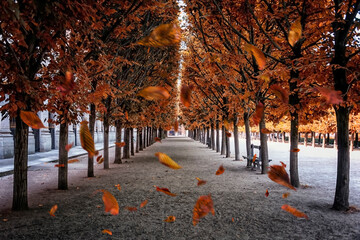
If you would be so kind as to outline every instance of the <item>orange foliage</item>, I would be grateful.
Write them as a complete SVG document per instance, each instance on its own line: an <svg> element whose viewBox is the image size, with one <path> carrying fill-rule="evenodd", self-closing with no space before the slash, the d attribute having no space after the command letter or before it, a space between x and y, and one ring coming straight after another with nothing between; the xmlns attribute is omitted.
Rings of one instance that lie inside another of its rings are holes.
<svg viewBox="0 0 360 240"><path fill-rule="evenodd" d="M199 186L203 185L207 183L207 181L203 180L201 180L201 179L197 177L196 179L198 180L197 186Z"/></svg>
<svg viewBox="0 0 360 240"><path fill-rule="evenodd" d="M213 214L211 215L215 215L215 211L213 206L213 202L211 198L211 196L210 194L206 196L200 196L197 201L194 207L193 212L193 225L196 226L201 218L205 217L210 211Z"/></svg>
<svg viewBox="0 0 360 240"><path fill-rule="evenodd" d="M225 170L222 164L220 167L219 165L219 167L215 174L218 175L219 175L223 174Z"/></svg>
<svg viewBox="0 0 360 240"><path fill-rule="evenodd" d="M51 216L55 216L55 212L57 211L58 207L58 205L56 205L52 206L52 207L49 212L49 213Z"/></svg>
<svg viewBox="0 0 360 240"><path fill-rule="evenodd" d="M38 116L34 113L30 111L21 111L20 113L20 117L22 121L30 127L34 129L46 128L41 121Z"/></svg>
<svg viewBox="0 0 360 240"><path fill-rule="evenodd" d="M300 211L295 208L285 204L281 207L281 209L286 211L299 218L303 218L308 219L308 216L304 213Z"/></svg>
<svg viewBox="0 0 360 240"><path fill-rule="evenodd" d="M112 235L112 232L110 230L106 229L105 229L101 231L103 232L101 233L105 233L111 235Z"/></svg>
<svg viewBox="0 0 360 240"><path fill-rule="evenodd" d="M169 216L164 220L162 221L166 222L170 222L168 223L175 222L176 218L175 216Z"/></svg>
<svg viewBox="0 0 360 240"><path fill-rule="evenodd" d="M164 153L158 152L154 154L156 155L154 156L158 157L159 161L159 162L168 167L174 169L179 169L183 168L174 161L167 155Z"/></svg>
<svg viewBox="0 0 360 240"><path fill-rule="evenodd" d="M170 96L169 92L163 87L159 87L151 86L143 89L137 94L140 96L141 96L147 100L165 100L169 98Z"/></svg>
<svg viewBox="0 0 360 240"><path fill-rule="evenodd" d="M273 181L279 184L289 188L296 191L296 188L291 185L290 182L289 177L283 165L272 165L271 167L270 165L270 170L268 173L268 177Z"/></svg>
<svg viewBox="0 0 360 240"><path fill-rule="evenodd" d="M139 41L138 40L137 44L145 46L156 47L165 47L175 45L179 43L181 39L181 30L177 23L175 21L174 23L164 24L160 25L153 30L150 35L145 37Z"/></svg>
<svg viewBox="0 0 360 240"><path fill-rule="evenodd" d="M65 147L65 150L68 151L72 148L73 144L72 142L71 144L67 144Z"/></svg>
<svg viewBox="0 0 360 240"><path fill-rule="evenodd" d="M105 208L105 212L110 212L111 215L118 215L119 211L119 206L117 201L113 195L109 192L108 191L103 189L100 189L95 192L103 192L102 199L104 203Z"/></svg>
<svg viewBox="0 0 360 240"><path fill-rule="evenodd" d="M55 164L54 167L65 167L65 165L63 164Z"/></svg>
<svg viewBox="0 0 360 240"><path fill-rule="evenodd" d="M68 161L69 165L71 163L79 162L79 160L77 159L73 159Z"/></svg>
<svg viewBox="0 0 360 240"><path fill-rule="evenodd" d="M170 196L177 196L177 194L171 193L169 189L167 188L160 188L156 186L154 187L156 187L156 191L162 192Z"/></svg>
<svg viewBox="0 0 360 240"><path fill-rule="evenodd" d="M127 144L124 142L119 142L121 143L115 142L115 144L119 147L123 147Z"/></svg>
<svg viewBox="0 0 360 240"><path fill-rule="evenodd" d="M140 208L142 208L146 206L148 202L148 200L143 201L140 205Z"/></svg>

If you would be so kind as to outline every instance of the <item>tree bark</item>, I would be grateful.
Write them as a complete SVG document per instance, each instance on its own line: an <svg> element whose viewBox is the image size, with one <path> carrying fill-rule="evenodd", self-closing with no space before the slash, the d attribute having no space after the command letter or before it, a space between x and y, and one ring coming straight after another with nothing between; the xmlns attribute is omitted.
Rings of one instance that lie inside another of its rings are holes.
<svg viewBox="0 0 360 240"><path fill-rule="evenodd" d="M293 111L295 112L290 113L291 117L291 124L290 129L291 127L290 133L290 179L291 183L294 187L298 187L300 186L298 170L298 153L294 151L291 151L293 149L298 148L299 135L298 130L298 126L299 120L297 111Z"/></svg>
<svg viewBox="0 0 360 240"><path fill-rule="evenodd" d="M234 122L234 137L235 153L235 161L240 161L240 155L239 144L238 127L238 117L235 113Z"/></svg>
<svg viewBox="0 0 360 240"><path fill-rule="evenodd" d="M123 159L129 159L130 157L130 130L129 128L125 128L124 135L124 140L125 144L123 152Z"/></svg>
<svg viewBox="0 0 360 240"><path fill-rule="evenodd" d="M307 140L308 142L308 132L306 132L304 138L304 146L307 147L308 145Z"/></svg>
<svg viewBox="0 0 360 240"><path fill-rule="evenodd" d="M130 128L130 140L131 154L133 156L135 155L134 148L134 137L133 128Z"/></svg>
<svg viewBox="0 0 360 240"><path fill-rule="evenodd" d="M326 146L326 134L322 134L322 148L325 148Z"/></svg>
<svg viewBox="0 0 360 240"><path fill-rule="evenodd" d="M226 146L226 141L225 136L226 138L225 131L225 126L222 126L222 138L221 151L221 155L225 155L226 149L225 150Z"/></svg>
<svg viewBox="0 0 360 240"><path fill-rule="evenodd" d="M140 136L139 132L139 128L137 128L136 131L136 145L135 152L138 153L139 153L139 134Z"/></svg>
<svg viewBox="0 0 360 240"><path fill-rule="evenodd" d="M116 141L117 143L121 143L122 141L122 125L120 121L118 119L115 123L116 127ZM122 162L121 151L121 147L115 145L115 159L114 163L119 164L123 163Z"/></svg>
<svg viewBox="0 0 360 240"><path fill-rule="evenodd" d="M260 151L260 155L262 163L262 167L261 172L262 174L266 174L268 171L269 166L268 157L268 153L267 138L267 134L262 133L262 129L266 128L265 124L264 113L259 124L260 139L260 143L261 147Z"/></svg>
<svg viewBox="0 0 360 240"><path fill-rule="evenodd" d="M210 147L211 149L211 142L210 133L210 129L208 126L206 129L207 136L206 139L206 143L209 149Z"/></svg>
<svg viewBox="0 0 360 240"><path fill-rule="evenodd" d="M147 135L146 137L147 133L146 127L147 129L146 125L144 128L143 126L143 149L146 149L147 145L147 139L146 141L147 137Z"/></svg>
<svg viewBox="0 0 360 240"><path fill-rule="evenodd" d="M243 116L244 118L245 131L246 139L246 144L247 162L247 167L251 167L251 148L251 134L249 116L248 112L245 112Z"/></svg>
<svg viewBox="0 0 360 240"><path fill-rule="evenodd" d="M96 117L96 108L95 104L90 104L89 124L89 130L93 139L94 139L94 132ZM88 157L88 166L87 177L94 177L94 157L89 157L89 154Z"/></svg>
<svg viewBox="0 0 360 240"><path fill-rule="evenodd" d="M16 118L15 140L14 143L14 170L13 191L13 195L12 210L24 210L28 209L27 186L27 173L28 151L28 132L29 127L21 120L20 115L20 110L18 110L18 114Z"/></svg>
<svg viewBox="0 0 360 240"><path fill-rule="evenodd" d="M220 132L219 125L219 120L216 120L216 152L220 152L220 134L219 136Z"/></svg>
<svg viewBox="0 0 360 240"><path fill-rule="evenodd" d="M311 132L312 148L313 147L315 147L315 132Z"/></svg>
<svg viewBox="0 0 360 240"><path fill-rule="evenodd" d="M104 123L103 121L104 129L104 141L103 145L104 147L103 151L104 159L104 169L109 169L109 118L108 113L105 113L104 116Z"/></svg>
<svg viewBox="0 0 360 240"><path fill-rule="evenodd" d="M139 150L142 151L143 151L143 127L137 129L139 132Z"/></svg>
<svg viewBox="0 0 360 240"><path fill-rule="evenodd" d="M282 143L285 143L286 137L285 135L287 134L284 132L282 132Z"/></svg>
<svg viewBox="0 0 360 240"><path fill-rule="evenodd" d="M68 143L68 125L66 121L65 122L60 124L59 148L59 162L58 162L60 165L64 164L64 167L58 167L58 189L61 190L67 190L68 188L68 153L65 148Z"/></svg>
<svg viewBox="0 0 360 240"><path fill-rule="evenodd" d="M212 150L215 150L215 136L214 123L215 122L211 121L211 146Z"/></svg>

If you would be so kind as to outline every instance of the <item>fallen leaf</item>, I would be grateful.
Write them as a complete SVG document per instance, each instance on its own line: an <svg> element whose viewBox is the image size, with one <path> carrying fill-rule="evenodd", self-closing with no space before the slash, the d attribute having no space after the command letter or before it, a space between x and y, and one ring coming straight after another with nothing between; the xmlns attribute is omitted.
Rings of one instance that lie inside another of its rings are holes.
<svg viewBox="0 0 360 240"><path fill-rule="evenodd" d="M257 155L255 153L252 160L253 164L254 163L257 157Z"/></svg>
<svg viewBox="0 0 360 240"><path fill-rule="evenodd" d="M207 183L207 181L201 180L201 179L197 177L196 179L198 180L197 186L199 186L203 185Z"/></svg>
<svg viewBox="0 0 360 240"><path fill-rule="evenodd" d="M304 213L300 211L295 208L285 204L281 207L281 209L286 211L299 218L303 218L308 219L308 216Z"/></svg>
<svg viewBox="0 0 360 240"><path fill-rule="evenodd" d="M269 134L273 132L269 130L270 129L264 128L260 130L262 131L261 132L264 134Z"/></svg>
<svg viewBox="0 0 360 240"><path fill-rule="evenodd" d="M162 192L170 196L177 196L177 194L171 193L169 189L167 188L159 188L158 186L154 186L156 187L156 191Z"/></svg>
<svg viewBox="0 0 360 240"><path fill-rule="evenodd" d="M143 201L140 205L140 208L142 208L146 206L148 202L148 200Z"/></svg>
<svg viewBox="0 0 360 240"><path fill-rule="evenodd" d="M266 59L264 53L259 49L253 45L249 44L246 43L244 47L244 48L247 52L252 54L252 55L255 59L260 70L263 70L265 67L266 63Z"/></svg>
<svg viewBox="0 0 360 240"><path fill-rule="evenodd" d="M121 187L120 184L118 184L114 186L117 187L118 190L121 191Z"/></svg>
<svg viewBox="0 0 360 240"><path fill-rule="evenodd" d="M49 212L50 215L55 217L54 213L57 211L58 207L58 205L53 205Z"/></svg>
<svg viewBox="0 0 360 240"><path fill-rule="evenodd" d="M101 233L105 233L111 235L112 235L112 232L110 230L106 229L105 229L101 231L103 232Z"/></svg>
<svg viewBox="0 0 360 240"><path fill-rule="evenodd" d="M232 220L233 223L235 221L233 217Z"/></svg>
<svg viewBox="0 0 360 240"><path fill-rule="evenodd" d="M164 220L162 221L166 222L170 222L168 223L175 222L176 218L175 216L169 216Z"/></svg>
<svg viewBox="0 0 360 240"><path fill-rule="evenodd" d="M73 159L68 161L69 165L71 163L79 162L79 160L77 159Z"/></svg>
<svg viewBox="0 0 360 240"><path fill-rule="evenodd" d="M179 43L181 39L181 30L176 21L168 24L162 24L157 27L147 36L138 41L137 44L145 46L154 47L165 47L175 45Z"/></svg>
<svg viewBox="0 0 360 240"><path fill-rule="evenodd" d="M65 150L68 152L72 147L74 143L70 143L72 144L68 144L65 146Z"/></svg>
<svg viewBox="0 0 360 240"><path fill-rule="evenodd" d="M169 92L163 87L150 86L143 89L137 94L140 96L141 96L147 100L164 100L169 98L170 96Z"/></svg>
<svg viewBox="0 0 360 240"><path fill-rule="evenodd" d="M210 194L206 196L200 196L197 201L194 207L193 212L193 225L196 226L201 218L205 217L210 211L213 214L211 215L215 215L215 211L213 206L213 202L211 198L211 196Z"/></svg>
<svg viewBox="0 0 360 240"><path fill-rule="evenodd" d="M100 190L96 190L95 193L98 192L103 192L102 199L104 203L105 208L105 212L110 212L110 214L114 215L118 215L119 211L119 206L117 201L113 195L109 192L108 191L103 189L98 189Z"/></svg>
<svg viewBox="0 0 360 240"><path fill-rule="evenodd" d="M173 169L180 169L183 168L174 161L167 155L165 153L157 152L156 151L155 156L159 158L160 163L161 163L166 166Z"/></svg>
<svg viewBox="0 0 360 240"><path fill-rule="evenodd" d="M288 104L289 98L288 94L285 89L283 89L280 85L274 84L276 85L271 85L270 88L274 95L278 97L281 101L282 102L286 104Z"/></svg>
<svg viewBox="0 0 360 240"><path fill-rule="evenodd" d="M295 148L291 149L291 152L299 152L301 150L298 148Z"/></svg>
<svg viewBox="0 0 360 240"><path fill-rule="evenodd" d="M217 171L216 170L216 175L220 175L224 173L225 170L222 164L221 167L220 165Z"/></svg>
<svg viewBox="0 0 360 240"><path fill-rule="evenodd" d="M157 137L154 138L155 142L160 142L161 144L161 138Z"/></svg>
<svg viewBox="0 0 360 240"><path fill-rule="evenodd" d="M127 144L124 142L119 142L121 143L115 142L115 144L119 147L123 147Z"/></svg>
<svg viewBox="0 0 360 240"><path fill-rule="evenodd" d="M137 211L137 208L136 207L132 207L126 206L125 209L132 212L133 211Z"/></svg>
<svg viewBox="0 0 360 240"><path fill-rule="evenodd" d="M46 128L43 124L38 116L34 113L30 111L20 111L20 117L22 121L30 127L34 129Z"/></svg>
<svg viewBox="0 0 360 240"><path fill-rule="evenodd" d="M79 124L81 124L80 129L80 138L81 144L83 149L87 151L89 155L89 157L92 157L96 155L95 147L93 138L92 138L91 134L87 125L88 122L87 121L83 121Z"/></svg>
<svg viewBox="0 0 360 240"><path fill-rule="evenodd" d="M284 198L284 199L288 197L290 194L291 193L287 192L283 194L282 193L282 198Z"/></svg>
<svg viewBox="0 0 360 240"><path fill-rule="evenodd" d="M301 18L299 18L290 26L290 30L288 36L288 40L291 46L294 46L298 41L301 37L302 33Z"/></svg>
<svg viewBox="0 0 360 240"><path fill-rule="evenodd" d="M269 193L268 189L266 189L265 196L268 197L269 195Z"/></svg>
<svg viewBox="0 0 360 240"><path fill-rule="evenodd" d="M65 165L63 164L55 164L54 167L65 167Z"/></svg>
<svg viewBox="0 0 360 240"><path fill-rule="evenodd" d="M279 184L289 188L295 191L296 191L296 188L291 185L289 177L283 165L274 165L270 166L270 169L268 173L268 177L273 181Z"/></svg>

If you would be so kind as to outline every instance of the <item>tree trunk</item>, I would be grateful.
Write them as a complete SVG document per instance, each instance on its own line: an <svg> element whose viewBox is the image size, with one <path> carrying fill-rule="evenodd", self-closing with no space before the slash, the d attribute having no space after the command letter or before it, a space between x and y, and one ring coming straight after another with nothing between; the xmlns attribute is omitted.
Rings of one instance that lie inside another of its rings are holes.
<svg viewBox="0 0 360 240"><path fill-rule="evenodd" d="M89 130L93 139L94 139L94 132L96 117L96 108L95 104L90 104L89 124ZM87 177L94 177L94 157L89 157L89 154L88 157L88 166Z"/></svg>
<svg viewBox="0 0 360 240"><path fill-rule="evenodd" d="M319 133L318 140L318 144L321 145L321 135L323 134Z"/></svg>
<svg viewBox="0 0 360 240"><path fill-rule="evenodd" d="M216 120L216 152L220 152L220 137L219 133L220 135L219 124L219 120Z"/></svg>
<svg viewBox="0 0 360 240"><path fill-rule="evenodd" d="M252 162L251 161L252 156L251 155L251 134L249 116L248 112L245 112L244 115L245 134L246 136L246 143L247 161L247 167L251 167Z"/></svg>
<svg viewBox="0 0 360 240"><path fill-rule="evenodd" d="M139 150L142 151L143 151L143 127L137 129L139 132L139 137L138 135L139 139Z"/></svg>
<svg viewBox="0 0 360 240"><path fill-rule="evenodd" d="M285 138L286 140L285 135L287 133L283 132L282 132L282 143L285 143Z"/></svg>
<svg viewBox="0 0 360 240"><path fill-rule="evenodd" d="M294 187L298 187L300 186L298 170L298 152L292 151L291 150L294 149L298 148L299 135L298 130L298 120L299 120L297 111L295 110L294 112L290 113L291 117L290 136L290 178L291 183Z"/></svg>
<svg viewBox="0 0 360 240"><path fill-rule="evenodd" d="M130 130L129 128L125 128L124 135L124 140L125 144L123 152L123 159L129 159L130 157Z"/></svg>
<svg viewBox="0 0 360 240"><path fill-rule="evenodd" d="M104 169L109 169L109 117L108 113L105 113L104 116L104 123L103 121L104 129L104 141L103 145L104 147L103 151L104 161Z"/></svg>
<svg viewBox="0 0 360 240"><path fill-rule="evenodd" d="M139 134L140 136L139 132L139 128L137 128L136 131L136 145L135 152L138 153L139 153Z"/></svg>
<svg viewBox="0 0 360 240"><path fill-rule="evenodd" d="M147 132L146 127L147 129L146 125L144 128L143 126L143 149L146 149L147 145L146 146L147 141L146 143L147 135L146 137L147 133L146 135Z"/></svg>
<svg viewBox="0 0 360 240"><path fill-rule="evenodd" d="M121 143L122 141L122 125L120 121L118 120L115 122L116 126L116 141L117 143ZM119 164L123 163L122 162L121 158L121 147L115 145L115 159L114 163Z"/></svg>
<svg viewBox="0 0 360 240"><path fill-rule="evenodd" d="M135 155L134 148L134 137L133 128L130 128L130 141L131 151L131 155L133 156Z"/></svg>
<svg viewBox="0 0 360 240"><path fill-rule="evenodd" d="M229 137L225 135L225 139L226 153L226 158L230 158L231 154L230 151L230 139Z"/></svg>
<svg viewBox="0 0 360 240"><path fill-rule="evenodd" d="M211 123L211 146L212 150L215 150L215 135L214 124L212 120Z"/></svg>
<svg viewBox="0 0 360 240"><path fill-rule="evenodd" d="M325 148L326 146L326 134L322 134L322 148Z"/></svg>
<svg viewBox="0 0 360 240"><path fill-rule="evenodd" d="M68 143L68 125L66 121L65 122L65 123L60 124L59 148L59 162L57 162L61 165L64 164L64 167L58 167L58 189L61 190L67 190L68 188L68 153L65 148Z"/></svg>
<svg viewBox="0 0 360 240"><path fill-rule="evenodd" d="M315 132L311 132L311 136L312 140L311 138L312 142L312 147L315 147Z"/></svg>
<svg viewBox="0 0 360 240"><path fill-rule="evenodd" d="M350 151L353 151L354 149L354 133L351 133L350 138Z"/></svg>
<svg viewBox="0 0 360 240"><path fill-rule="evenodd" d="M334 148L337 149L338 149L338 137L336 136L338 136L336 131L335 133L334 144Z"/></svg>
<svg viewBox="0 0 360 240"><path fill-rule="evenodd" d="M206 143L209 149L210 147L211 149L211 142L210 133L210 129L208 126L206 129L207 136L206 139Z"/></svg>
<svg viewBox="0 0 360 240"><path fill-rule="evenodd" d="M276 142L279 142L279 132L276 132Z"/></svg>
<svg viewBox="0 0 360 240"><path fill-rule="evenodd" d="M268 157L268 153L267 138L267 134L262 133L262 129L266 128L265 124L265 120L264 115L265 115L264 113L259 124L260 138L260 145L261 147L260 152L260 156L262 163L262 169L261 173L265 175L268 171L269 166Z"/></svg>
<svg viewBox="0 0 360 240"><path fill-rule="evenodd" d="M308 142L308 132L306 132L304 138L304 146L307 147L308 145L307 140Z"/></svg>
<svg viewBox="0 0 360 240"><path fill-rule="evenodd" d="M238 117L239 116L235 115L234 120L234 137L235 153L235 161L240 161L240 157L239 144L238 127Z"/></svg>
<svg viewBox="0 0 360 240"><path fill-rule="evenodd" d="M222 129L222 138L221 151L221 155L225 155L226 149L225 150L226 146L226 141L225 137L226 139L225 131L225 127L223 124Z"/></svg>
<svg viewBox="0 0 360 240"><path fill-rule="evenodd" d="M18 110L18 114L16 118L16 122L14 148L14 169L13 192L13 197L12 210L24 210L28 209L27 186L27 173L28 151L28 132L29 127L21 120L20 115L20 110Z"/></svg>
<svg viewBox="0 0 360 240"><path fill-rule="evenodd" d="M328 132L326 135L326 145L330 145L330 135Z"/></svg>

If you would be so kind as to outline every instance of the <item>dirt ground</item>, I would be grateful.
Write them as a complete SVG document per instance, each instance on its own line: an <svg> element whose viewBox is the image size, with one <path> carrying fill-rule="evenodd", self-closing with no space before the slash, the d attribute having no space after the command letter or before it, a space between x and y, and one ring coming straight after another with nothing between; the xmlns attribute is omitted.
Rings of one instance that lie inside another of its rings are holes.
<svg viewBox="0 0 360 240"><path fill-rule="evenodd" d="M103 170L101 164L95 167L96 178L86 178L87 157L79 157L80 163L69 164L69 191L57 191L57 170L52 163L43 164L29 169L29 211L11 212L12 190L12 176L0 177L0 239L185 239L360 239L360 213L344 213L331 210L335 185L332 169L333 158L321 158L321 164L316 160L303 161L300 165L301 182L306 183L306 187L300 188L295 192L273 182L265 175L247 169L245 161L232 161L209 149L204 145L187 138L168 138L161 143L157 143L147 148L123 164L111 164L109 170ZM192 214L195 203L200 195L212 195L216 216L209 215L201 219L197 226L192 226ZM105 212L100 193L93 195L96 189L106 189L114 195L120 205L120 212L116 217ZM173 170L159 163L154 152L164 152L184 168L177 170ZM297 218L280 209L283 204L288 204L308 214L309 220ZM350 187L351 204L360 207L360 190L358 181ZM359 179L360 161L356 160L351 165L355 181ZM155 190L154 185L167 188L178 196L172 197ZM146 198L149 202L145 207L133 212L126 210L126 206L138 207ZM55 203L59 206L54 218L48 212ZM216 171L222 163L225 169L224 175L215 175ZM175 223L163 222L170 214L176 217ZM269 152L274 164L284 160ZM206 184L198 187L196 177L206 180ZM103 228L112 231L112 236L102 233ZM281 197L284 192L292 193L286 200ZM283 151L285 160L288 151L278 144ZM116 184L121 184L121 192L116 188ZM328 173L322 166L330 166ZM111 159L113 159L114 149L111 149ZM265 197L266 188L269 192L269 196Z"/></svg>

